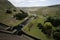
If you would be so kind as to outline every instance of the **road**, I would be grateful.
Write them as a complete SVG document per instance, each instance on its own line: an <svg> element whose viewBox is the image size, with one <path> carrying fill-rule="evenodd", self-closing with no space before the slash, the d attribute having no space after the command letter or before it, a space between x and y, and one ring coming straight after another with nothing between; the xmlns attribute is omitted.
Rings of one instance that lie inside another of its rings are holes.
<svg viewBox="0 0 60 40"><path fill-rule="evenodd" d="M31 16L25 19L24 20L23 22L12 28L11 27L8 28L8 30L6 30L4 29L4 30L0 30L0 32L9 33L9 34L14 34L15 33L15 34L18 34L19 31L21 31L21 29L25 26L34 18L33 16ZM4 27L5 24L4 25L2 25ZM3 28L2 29L3 29Z"/></svg>
<svg viewBox="0 0 60 40"><path fill-rule="evenodd" d="M18 25L16 27L17 33L19 31L26 25L35 17L32 16L28 18Z"/></svg>

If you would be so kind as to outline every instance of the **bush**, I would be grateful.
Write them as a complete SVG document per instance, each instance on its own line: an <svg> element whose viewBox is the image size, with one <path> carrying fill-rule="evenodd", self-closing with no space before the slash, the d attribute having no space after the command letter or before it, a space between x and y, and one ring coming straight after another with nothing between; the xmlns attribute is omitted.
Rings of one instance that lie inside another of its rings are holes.
<svg viewBox="0 0 60 40"><path fill-rule="evenodd" d="M53 17L49 17L47 18L47 22L51 22L54 26L59 26L60 24L60 17L59 16L55 16Z"/></svg>
<svg viewBox="0 0 60 40"><path fill-rule="evenodd" d="M16 17L17 20L21 20L28 16L28 14L27 13L23 14L21 13L19 13L13 16Z"/></svg>
<svg viewBox="0 0 60 40"><path fill-rule="evenodd" d="M60 32L54 32L53 37L55 40L60 40Z"/></svg>
<svg viewBox="0 0 60 40"><path fill-rule="evenodd" d="M42 31L49 36L51 36L52 30L52 24L50 22L46 22L43 27Z"/></svg>
<svg viewBox="0 0 60 40"><path fill-rule="evenodd" d="M13 11L16 12L15 8Z"/></svg>
<svg viewBox="0 0 60 40"><path fill-rule="evenodd" d="M44 25L44 28L47 29L52 29L52 24L50 22L46 22Z"/></svg>
<svg viewBox="0 0 60 40"><path fill-rule="evenodd" d="M11 14L13 12L10 10L6 10L6 13Z"/></svg>
<svg viewBox="0 0 60 40"><path fill-rule="evenodd" d="M56 28L56 32L60 32L60 26L59 26L57 27Z"/></svg>
<svg viewBox="0 0 60 40"><path fill-rule="evenodd" d="M43 26L41 23L38 23L37 28L38 26L40 30L41 28L42 30Z"/></svg>
<svg viewBox="0 0 60 40"><path fill-rule="evenodd" d="M22 12L23 14L26 13L22 10L19 11Z"/></svg>

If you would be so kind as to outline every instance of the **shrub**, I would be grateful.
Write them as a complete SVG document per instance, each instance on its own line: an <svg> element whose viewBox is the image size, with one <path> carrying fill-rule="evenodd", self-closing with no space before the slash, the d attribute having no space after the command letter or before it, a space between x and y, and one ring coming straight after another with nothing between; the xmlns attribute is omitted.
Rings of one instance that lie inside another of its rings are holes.
<svg viewBox="0 0 60 40"><path fill-rule="evenodd" d="M40 30L41 28L42 30L43 26L41 23L38 23L37 28L38 26Z"/></svg>
<svg viewBox="0 0 60 40"><path fill-rule="evenodd" d="M60 32L60 26L59 26L57 27L56 28L56 32Z"/></svg>
<svg viewBox="0 0 60 40"><path fill-rule="evenodd" d="M6 13L11 14L13 12L10 10L6 10Z"/></svg>
<svg viewBox="0 0 60 40"><path fill-rule="evenodd" d="M16 12L15 8L13 11Z"/></svg>
<svg viewBox="0 0 60 40"><path fill-rule="evenodd" d="M26 13L22 10L19 10L23 13Z"/></svg>
<svg viewBox="0 0 60 40"><path fill-rule="evenodd" d="M53 37L55 40L60 40L60 32L54 32Z"/></svg>
<svg viewBox="0 0 60 40"><path fill-rule="evenodd" d="M50 22L46 22L44 25L44 28L47 29L52 29L52 24Z"/></svg>
<svg viewBox="0 0 60 40"><path fill-rule="evenodd" d="M13 16L16 17L17 20L21 20L28 16L28 14L27 13L23 14L21 13L19 13Z"/></svg>
<svg viewBox="0 0 60 40"><path fill-rule="evenodd" d="M60 17L59 16L55 16L53 17L49 17L47 18L47 22L51 22L54 26L59 26L60 24Z"/></svg>
<svg viewBox="0 0 60 40"><path fill-rule="evenodd" d="M42 31L49 36L51 36L52 30L52 24L50 22L46 22L43 27Z"/></svg>

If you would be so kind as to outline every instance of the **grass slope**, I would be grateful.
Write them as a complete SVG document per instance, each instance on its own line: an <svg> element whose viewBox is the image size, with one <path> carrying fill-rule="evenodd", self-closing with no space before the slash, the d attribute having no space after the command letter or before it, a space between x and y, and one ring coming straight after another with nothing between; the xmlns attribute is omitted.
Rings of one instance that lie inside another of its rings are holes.
<svg viewBox="0 0 60 40"><path fill-rule="evenodd" d="M14 26L20 23L22 21L19 21L14 18L13 19L13 15L17 14L17 13L21 11L17 9L13 6L15 5L13 5L7 0L0 0L0 23L3 23L10 26ZM7 8L8 9L12 11L12 13L10 14L6 13ZM12 10L16 9L16 12L15 12Z"/></svg>
<svg viewBox="0 0 60 40"><path fill-rule="evenodd" d="M40 24L44 25L44 19L45 21L44 17L40 18L42 17L35 19L33 20L26 26L22 29L24 32L32 36L42 40L55 40L53 38L49 38L42 32L40 31L42 30L38 28L37 25L38 23L42 23ZM32 23L34 25L31 26ZM30 28L29 27L30 24Z"/></svg>

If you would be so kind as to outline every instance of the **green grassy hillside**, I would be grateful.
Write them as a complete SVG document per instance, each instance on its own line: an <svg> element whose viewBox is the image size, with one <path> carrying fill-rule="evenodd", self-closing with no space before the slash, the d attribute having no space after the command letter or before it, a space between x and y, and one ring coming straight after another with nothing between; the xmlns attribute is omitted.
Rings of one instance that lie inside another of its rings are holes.
<svg viewBox="0 0 60 40"><path fill-rule="evenodd" d="M2 12L6 9L10 8L14 8L14 6L7 0L0 0L0 12Z"/></svg>
<svg viewBox="0 0 60 40"><path fill-rule="evenodd" d="M10 26L14 26L20 23L22 21L16 20L14 17L13 19L13 15L14 15L20 12L20 9L17 9L13 6L15 5L13 5L7 0L0 0L0 23L2 23ZM11 12L10 14L5 12L8 10L12 11ZM15 10L17 11L14 11Z"/></svg>

